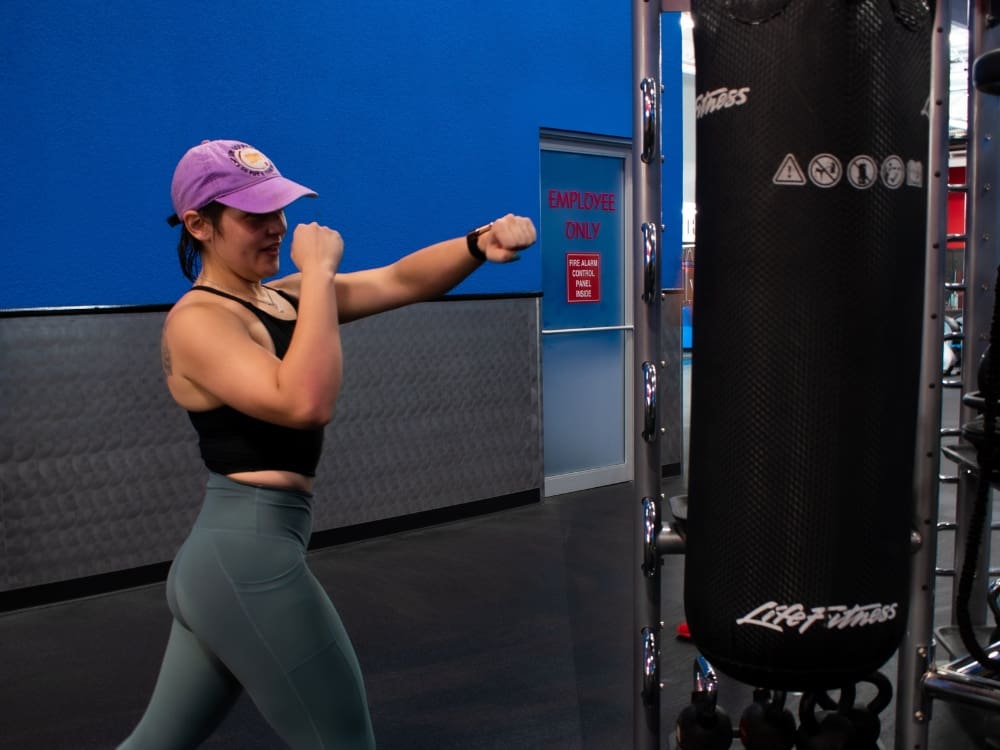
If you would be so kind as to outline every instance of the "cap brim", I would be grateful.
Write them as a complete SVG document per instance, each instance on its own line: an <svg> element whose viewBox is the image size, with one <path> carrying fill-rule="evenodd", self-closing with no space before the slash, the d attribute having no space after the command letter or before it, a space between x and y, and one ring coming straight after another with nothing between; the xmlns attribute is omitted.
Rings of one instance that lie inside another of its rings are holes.
<svg viewBox="0 0 1000 750"><path fill-rule="evenodd" d="M268 213L282 209L302 197L317 197L317 193L309 188L279 175L255 183L237 191L214 199L221 204L250 213Z"/></svg>

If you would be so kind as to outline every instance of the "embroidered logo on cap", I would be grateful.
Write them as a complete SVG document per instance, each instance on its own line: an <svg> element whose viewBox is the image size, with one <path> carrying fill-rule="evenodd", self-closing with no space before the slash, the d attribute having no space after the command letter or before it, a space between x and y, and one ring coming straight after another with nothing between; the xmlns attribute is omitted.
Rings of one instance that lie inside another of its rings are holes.
<svg viewBox="0 0 1000 750"><path fill-rule="evenodd" d="M246 145L242 145L230 150L229 155L235 165L247 173L254 175L260 175L269 173L274 171L274 167L267 157L258 150Z"/></svg>

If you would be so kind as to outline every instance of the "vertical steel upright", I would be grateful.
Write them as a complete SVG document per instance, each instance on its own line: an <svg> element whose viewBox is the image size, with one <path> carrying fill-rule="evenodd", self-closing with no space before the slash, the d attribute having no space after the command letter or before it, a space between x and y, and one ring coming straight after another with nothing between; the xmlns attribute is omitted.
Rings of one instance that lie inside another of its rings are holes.
<svg viewBox="0 0 1000 750"><path fill-rule="evenodd" d="M997 219L1000 173L997 147L1000 136L1000 97L982 95L972 84L968 88L967 186L964 327L962 390L966 393L977 390L978 362L988 344L995 290L996 265L999 260ZM978 668L973 658L966 656L944 666L936 666L933 651L934 590L929 586L925 570L933 564L936 548L928 533L916 560L909 631L900 652L896 726L896 747L900 750L924 750L928 744L932 699L956 701L995 711L1000 702L1000 682L968 676ZM1000 25L997 0L971 0L968 15L969 35L968 60L973 61L983 53L1000 48ZM956 500L955 568L958 576L965 555L966 535L978 481L973 466L960 466ZM986 622L984 602L989 574L989 533L985 534L971 600L979 610L972 613L973 624ZM936 494L926 498L918 483L916 519L926 527L936 521ZM930 334L925 332L925 371L929 357L940 358L940 323L933 333L938 335L932 348L926 344ZM965 406L959 419L963 423L972 417L973 411ZM947 18L938 21L935 31L950 30ZM929 416L922 409L921 431L928 429ZM956 621L956 600L952 596L952 622ZM921 565L921 557L930 559Z"/></svg>
<svg viewBox="0 0 1000 750"><path fill-rule="evenodd" d="M634 288L635 424L634 446L636 503L635 507L634 610L634 747L643 750L657 750L660 736L660 696L659 663L661 630L660 563L658 555L649 560L640 541L658 530L661 508L659 427L657 409L658 394L657 377L660 360L660 268L662 227L661 146L661 105L660 0L633 0L632 38L633 42L633 228L638 257L634 263Z"/></svg>
<svg viewBox="0 0 1000 750"><path fill-rule="evenodd" d="M996 270L1000 254L998 250L997 199L1000 182L1000 97L982 94L970 83L968 90L968 132L966 157L967 171L965 290L963 325L962 393L977 391L978 362L988 346L993 307ZM952 600L952 622L957 623L957 582L966 552L968 530L976 497L977 475L967 468L960 467L956 498L956 532L954 556L956 576ZM970 75L973 61L984 53L1000 47L1000 28L997 21L997 2L993 0L971 0L968 18ZM990 534L986 533L983 538L971 600L978 609L971 612L973 625L987 625L985 602L989 576ZM975 410L963 406L960 421L962 425L975 416ZM985 529L991 526L992 506L988 505Z"/></svg>
<svg viewBox="0 0 1000 750"><path fill-rule="evenodd" d="M928 168L928 209L923 314L923 334L914 471L914 548L909 595L911 604L906 633L899 650L895 734L895 747L911 750L926 750L930 710L922 694L922 680L934 657L933 627L940 461L941 355L943 342L944 272L947 235L946 201L948 188L949 53L950 13L949 3L936 3L932 43L930 95L928 104L929 130Z"/></svg>

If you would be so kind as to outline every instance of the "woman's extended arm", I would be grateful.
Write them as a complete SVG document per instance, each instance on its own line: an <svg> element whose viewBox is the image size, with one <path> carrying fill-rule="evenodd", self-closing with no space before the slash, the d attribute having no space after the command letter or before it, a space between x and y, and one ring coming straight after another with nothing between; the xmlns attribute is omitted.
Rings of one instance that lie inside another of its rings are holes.
<svg viewBox="0 0 1000 750"><path fill-rule="evenodd" d="M464 236L439 242L411 253L388 265L378 268L337 275L337 297L340 322L346 322L416 302L436 298L450 290L480 266L482 261L473 256ZM535 227L530 219L509 214L495 222L477 238L477 246L489 261L502 263L517 259L519 251L535 243L536 237ZM300 273L276 281L272 285L295 294L301 281Z"/></svg>

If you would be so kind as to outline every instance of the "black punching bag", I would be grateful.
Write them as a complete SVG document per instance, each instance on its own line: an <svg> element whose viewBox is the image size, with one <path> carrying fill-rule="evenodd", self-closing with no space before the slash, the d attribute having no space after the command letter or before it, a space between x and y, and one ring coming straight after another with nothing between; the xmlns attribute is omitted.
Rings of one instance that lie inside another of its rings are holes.
<svg viewBox="0 0 1000 750"><path fill-rule="evenodd" d="M747 684L786 690L832 688L858 680L887 662L902 640L907 618L914 455L920 362L928 171L930 61L933 13L927 4L910 0L695 0L693 6L697 102L697 234L696 309L693 344L685 600L687 621L697 647L718 669Z"/></svg>

